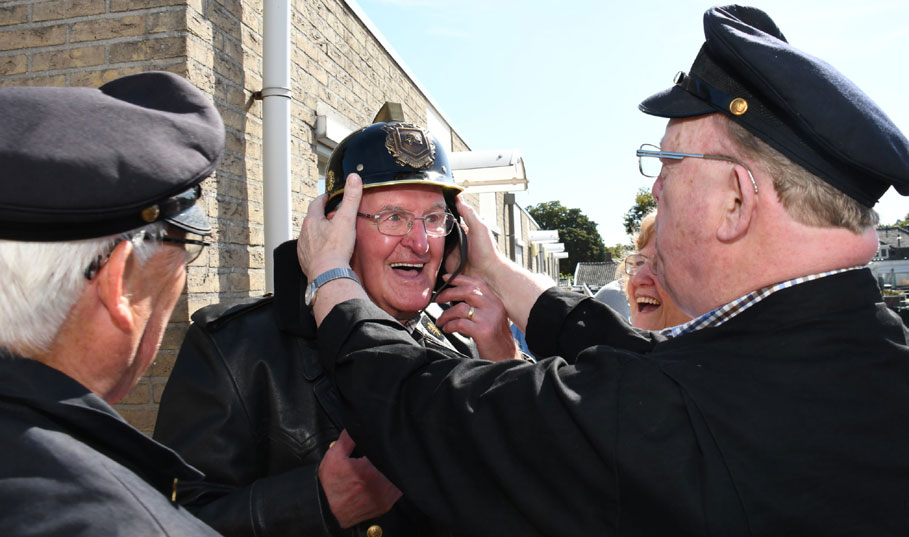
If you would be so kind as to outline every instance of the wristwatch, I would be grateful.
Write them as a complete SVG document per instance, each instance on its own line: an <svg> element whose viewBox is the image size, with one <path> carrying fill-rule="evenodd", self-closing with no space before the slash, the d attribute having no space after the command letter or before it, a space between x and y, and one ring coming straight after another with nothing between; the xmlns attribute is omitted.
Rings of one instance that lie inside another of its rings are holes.
<svg viewBox="0 0 909 537"><path fill-rule="evenodd" d="M317 290L326 283L333 280L344 278L351 279L360 284L359 278L353 270L349 268L334 268L326 271L316 277L306 288L304 296L304 302L306 307L311 308L315 298Z"/></svg>

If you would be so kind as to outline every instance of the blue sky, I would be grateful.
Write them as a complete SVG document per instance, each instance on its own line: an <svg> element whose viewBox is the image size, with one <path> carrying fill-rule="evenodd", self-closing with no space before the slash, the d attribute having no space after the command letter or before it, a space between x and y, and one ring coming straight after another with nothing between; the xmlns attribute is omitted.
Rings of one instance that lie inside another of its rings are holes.
<svg viewBox="0 0 909 537"><path fill-rule="evenodd" d="M425 89L446 118L473 150L515 148L523 152L530 188L516 197L521 206L552 200L580 209L597 223L606 245L629 242L621 223L639 187L649 187L651 182L638 173L634 151L642 142L659 143L666 121L639 113L636 105L644 98L671 85L675 72L688 70L703 40L702 13L714 3L689 0L652 0L648 2L495 0L356 0ZM792 45L830 62L872 97L905 134L909 135L909 68L909 3L903 0L841 1L772 1L753 3L768 13L776 22ZM876 208L883 223L891 223L909 213L909 199L890 190Z"/></svg>

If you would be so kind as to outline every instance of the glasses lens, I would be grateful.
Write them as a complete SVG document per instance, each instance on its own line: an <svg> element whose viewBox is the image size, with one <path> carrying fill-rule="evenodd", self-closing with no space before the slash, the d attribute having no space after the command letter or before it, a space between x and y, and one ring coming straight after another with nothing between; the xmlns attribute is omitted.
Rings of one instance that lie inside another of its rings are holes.
<svg viewBox="0 0 909 537"><path fill-rule="evenodd" d="M631 254L626 258L625 263L625 271L627 275L632 276L647 262L647 258L640 254Z"/></svg>
<svg viewBox="0 0 909 537"><path fill-rule="evenodd" d="M643 144L638 150L639 169L642 175L653 178L658 177L662 169L662 162L658 156L649 156L640 153L645 152L658 152L662 151L659 147L651 144Z"/></svg>
<svg viewBox="0 0 909 537"><path fill-rule="evenodd" d="M385 235L398 236L407 234L411 228L414 216L406 211L387 211L378 214L377 225L379 231Z"/></svg>
<svg viewBox="0 0 909 537"><path fill-rule="evenodd" d="M187 264L191 263L199 257L207 244L207 243L203 241L203 237L191 233L187 233L187 242L183 244L186 252L186 260Z"/></svg>
<svg viewBox="0 0 909 537"><path fill-rule="evenodd" d="M454 226L454 216L447 212L441 211L443 212L431 213L426 215L422 218L427 235L439 237L448 235L452 230Z"/></svg>

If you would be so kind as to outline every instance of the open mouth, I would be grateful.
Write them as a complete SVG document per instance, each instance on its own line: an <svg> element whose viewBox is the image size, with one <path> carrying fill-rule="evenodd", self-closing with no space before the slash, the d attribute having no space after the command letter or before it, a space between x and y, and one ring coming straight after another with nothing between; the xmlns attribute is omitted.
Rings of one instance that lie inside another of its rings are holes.
<svg viewBox="0 0 909 537"><path fill-rule="evenodd" d="M416 274L422 271L425 265L426 264L420 263L391 263L390 266L394 270L403 274Z"/></svg>
<svg viewBox="0 0 909 537"><path fill-rule="evenodd" d="M658 300L650 297L646 297L642 296L636 298L636 302L639 312L642 313L651 312L656 310L661 306L661 302Z"/></svg>

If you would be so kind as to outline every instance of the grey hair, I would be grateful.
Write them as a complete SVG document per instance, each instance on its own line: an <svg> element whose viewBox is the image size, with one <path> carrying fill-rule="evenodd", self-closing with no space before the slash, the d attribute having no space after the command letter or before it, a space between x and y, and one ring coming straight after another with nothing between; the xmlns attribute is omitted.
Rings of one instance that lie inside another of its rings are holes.
<svg viewBox="0 0 909 537"><path fill-rule="evenodd" d="M876 212L840 191L810 172L764 142L736 122L724 118L727 125L727 131L733 141L740 146L744 154L761 163L773 178L774 188L781 203L788 213L797 221L803 224L818 227L840 227L848 229L857 234L863 233L867 228L877 225L879 218Z"/></svg>
<svg viewBox="0 0 909 537"><path fill-rule="evenodd" d="M33 242L0 240L0 277L3 283L0 287L0 349L5 349L24 357L48 351L57 334L88 282L85 275L86 269L94 260L106 257L119 242L130 240L134 246L134 254L140 265L152 257L160 245L160 240L145 240L147 236L156 239L164 234L165 224L159 222L120 234L101 238L62 242Z"/></svg>

